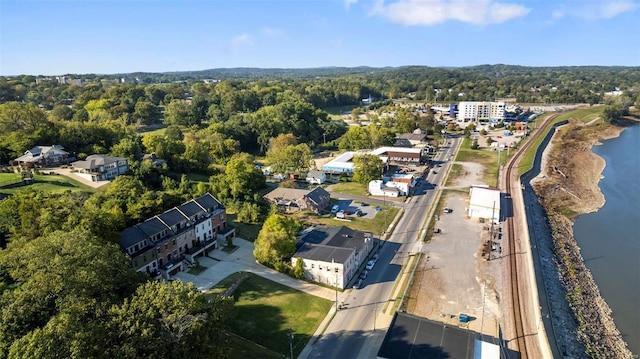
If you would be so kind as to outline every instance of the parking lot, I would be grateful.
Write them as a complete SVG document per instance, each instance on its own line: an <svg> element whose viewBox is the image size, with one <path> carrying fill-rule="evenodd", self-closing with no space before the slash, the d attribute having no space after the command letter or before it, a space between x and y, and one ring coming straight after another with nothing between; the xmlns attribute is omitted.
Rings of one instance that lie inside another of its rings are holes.
<svg viewBox="0 0 640 359"><path fill-rule="evenodd" d="M359 210L361 211L361 215L357 217L369 219L374 219L376 215L376 209L377 205L372 205L365 202L355 201L351 199L338 199L337 204L339 207L338 211L348 211L351 213L346 215L347 217L351 216L355 216L355 213Z"/></svg>
<svg viewBox="0 0 640 359"><path fill-rule="evenodd" d="M495 251L490 262L482 258L483 244L491 237L486 225L475 219L468 219L466 213L467 193L449 190L442 198L441 209L436 227L440 229L440 233L434 233L431 241L424 245L423 250L426 254L422 257L415 274L407 305L407 311L412 314L452 325L460 325L458 318L459 314L467 314L471 320L463 326L473 330L497 337L500 312L498 294L502 285L501 264L500 254ZM457 184L462 187L479 183L476 172L471 164L466 170L468 178L459 180ZM449 209L448 213L444 212L445 207Z"/></svg>

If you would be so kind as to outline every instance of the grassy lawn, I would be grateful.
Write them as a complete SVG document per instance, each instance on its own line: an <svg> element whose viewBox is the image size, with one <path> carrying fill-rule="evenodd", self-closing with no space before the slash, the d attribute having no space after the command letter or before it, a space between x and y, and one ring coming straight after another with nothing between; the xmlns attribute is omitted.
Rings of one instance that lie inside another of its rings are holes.
<svg viewBox="0 0 640 359"><path fill-rule="evenodd" d="M368 196L367 186L363 184L354 182L340 182L332 186L332 191L335 192L347 194L351 195L364 196Z"/></svg>
<svg viewBox="0 0 640 359"><path fill-rule="evenodd" d="M341 113L346 112L352 113L350 112L355 108L359 106L357 105L344 105L346 106L330 107L321 109L328 113L331 119L342 119Z"/></svg>
<svg viewBox="0 0 640 359"><path fill-rule="evenodd" d="M149 131L145 131L141 132L141 135L153 135L164 136L166 129L166 127L162 127L164 128L161 128Z"/></svg>
<svg viewBox="0 0 640 359"><path fill-rule="evenodd" d="M68 177L60 175L34 175L34 184L29 186L28 187L42 191L46 193L60 192L64 192L68 190L74 192L94 192L97 190L85 185ZM19 174L7 173L0 173L0 183L22 178ZM6 194L10 194L22 189L26 188L27 186L18 187L0 190L0 193Z"/></svg>
<svg viewBox="0 0 640 359"><path fill-rule="evenodd" d="M498 151L478 150L471 149L471 140L468 138L464 138L463 142L457 155L454 161L469 162L475 162L483 165L485 169L481 180L490 186L497 187L498 183L497 177L498 169ZM502 153L500 159L502 164L505 164L507 158L506 153Z"/></svg>
<svg viewBox="0 0 640 359"><path fill-rule="evenodd" d="M258 234L261 229L261 225L257 224L248 224L236 222L237 216L236 214L227 214L227 220L231 222L234 227L235 227L236 235L241 238L253 242L257 238Z"/></svg>
<svg viewBox="0 0 640 359"><path fill-rule="evenodd" d="M209 178L210 176L202 174L192 173L186 173L187 177L190 181L197 182L203 182L207 183L209 182Z"/></svg>
<svg viewBox="0 0 640 359"><path fill-rule="evenodd" d="M232 359L258 358L263 359L283 359L283 354L275 352L267 348L261 346L251 341L235 335L229 337L232 349L230 351L229 358Z"/></svg>
<svg viewBox="0 0 640 359"><path fill-rule="evenodd" d="M249 273L249 278L242 282L234 294L235 306L237 313L231 324L231 329L235 334L252 341L282 355L288 355L289 351L288 328L294 328L294 356L299 355L333 304L333 302L298 291ZM208 292L209 295L222 293L237 278L239 272L226 278ZM240 357L245 358L249 357L262 358L261 354L257 353L249 354L243 352ZM243 347L237 350L247 349L242 343Z"/></svg>
<svg viewBox="0 0 640 359"><path fill-rule="evenodd" d="M21 180L21 175L16 173L0 173L0 185L5 184L6 184Z"/></svg>
<svg viewBox="0 0 640 359"><path fill-rule="evenodd" d="M578 120L584 123L589 122L601 116L605 106L593 106L595 107L586 108L568 112L560 115L551 123L546 128L538 130L543 132L542 136L538 137L534 143L524 155L519 165L518 173L521 175L532 168L536 152L546 135L554 124L566 120L572 120L570 119ZM540 118L539 122L543 122Z"/></svg>

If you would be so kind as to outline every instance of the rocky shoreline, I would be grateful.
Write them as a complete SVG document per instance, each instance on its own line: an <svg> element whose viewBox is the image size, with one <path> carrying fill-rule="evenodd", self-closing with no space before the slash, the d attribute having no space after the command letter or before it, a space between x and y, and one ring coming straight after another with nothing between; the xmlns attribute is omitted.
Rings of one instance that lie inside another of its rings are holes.
<svg viewBox="0 0 640 359"><path fill-rule="evenodd" d="M572 121L558 131L544 152L540 175L532 183L536 195L546 214L550 243L545 269L550 283L545 283L552 303L551 311L554 316L554 331L562 347L563 355L574 357L597 358L634 358L612 320L612 311L602 297L589 269L587 268L573 235L573 221L578 215L598 210L604 203L605 199L598 186L606 162L590 150L602 140L619 136L625 127L606 124L600 121L586 125L578 121ZM560 282L561 289L554 284Z"/></svg>

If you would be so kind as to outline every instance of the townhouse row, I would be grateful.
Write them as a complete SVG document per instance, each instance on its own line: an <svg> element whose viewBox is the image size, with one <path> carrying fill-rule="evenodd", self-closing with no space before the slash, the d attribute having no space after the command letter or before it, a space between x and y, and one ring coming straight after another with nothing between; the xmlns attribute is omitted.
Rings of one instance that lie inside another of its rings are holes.
<svg viewBox="0 0 640 359"><path fill-rule="evenodd" d="M126 229L120 233L120 246L131 260L131 264L137 271L148 273L152 278L169 280L179 272L196 264L197 257L205 255L226 243L228 239L235 237L235 229L227 223L225 208L215 197L208 193L202 196L198 197Z"/></svg>

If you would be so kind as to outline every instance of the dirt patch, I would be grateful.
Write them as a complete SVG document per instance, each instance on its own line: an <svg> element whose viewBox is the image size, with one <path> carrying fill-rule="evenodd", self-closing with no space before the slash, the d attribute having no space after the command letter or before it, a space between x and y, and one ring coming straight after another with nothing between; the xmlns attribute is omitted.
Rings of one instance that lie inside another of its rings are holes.
<svg viewBox="0 0 640 359"><path fill-rule="evenodd" d="M447 186L447 188L458 189L467 188L474 185L483 184L482 180L484 173L485 169L483 165L479 163L471 162L454 162L454 165L458 165L462 167L461 171L458 173L458 177L452 181L454 183L450 186Z"/></svg>

